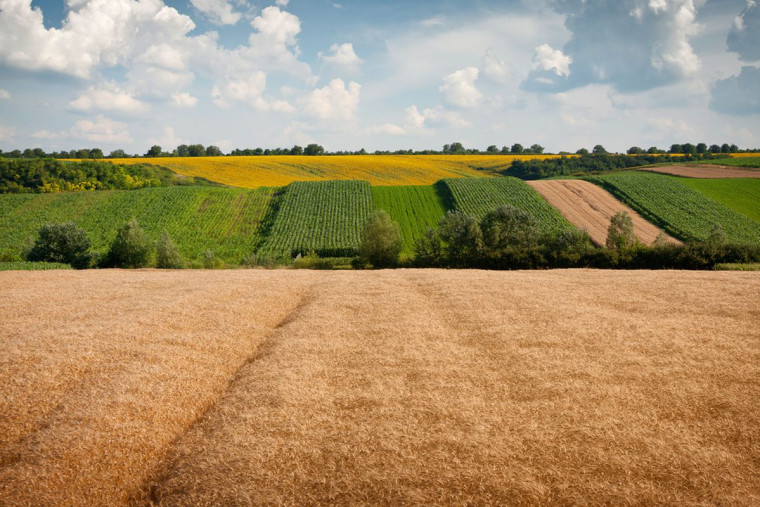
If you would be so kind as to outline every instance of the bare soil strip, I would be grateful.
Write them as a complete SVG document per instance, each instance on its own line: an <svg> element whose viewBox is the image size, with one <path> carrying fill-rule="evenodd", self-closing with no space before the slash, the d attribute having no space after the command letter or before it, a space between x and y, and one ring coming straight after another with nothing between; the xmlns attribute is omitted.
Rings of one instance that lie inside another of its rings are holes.
<svg viewBox="0 0 760 507"><path fill-rule="evenodd" d="M663 231L643 218L629 207L619 201L607 191L589 182L581 180L541 180L526 182L532 187L574 225L587 231L593 242L599 245L604 245L606 241L610 219L619 211L626 211L632 218L636 237L643 243L652 244L659 234ZM669 241L673 243L681 243L676 239L666 235Z"/></svg>
<svg viewBox="0 0 760 507"><path fill-rule="evenodd" d="M0 390L3 452L0 470L0 504L123 504L127 499L171 505L229 504L671 503L757 504L760 500L760 408L760 329L760 272L640 272L573 270L534 272L399 270L370 272L307 272L285 271L0 273L0 357ZM23 409L45 405L48 412ZM6 443L7 430L18 436Z"/></svg>
<svg viewBox="0 0 760 507"><path fill-rule="evenodd" d="M710 165L693 165L679 166L676 165L672 166L668 166L648 167L641 170L685 177L709 179L736 178L760 178L760 170L746 169L726 166Z"/></svg>

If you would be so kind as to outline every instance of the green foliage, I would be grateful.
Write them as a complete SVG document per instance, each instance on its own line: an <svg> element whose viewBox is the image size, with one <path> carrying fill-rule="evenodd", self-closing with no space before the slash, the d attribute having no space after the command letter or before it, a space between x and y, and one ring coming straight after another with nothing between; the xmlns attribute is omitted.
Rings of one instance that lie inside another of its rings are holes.
<svg viewBox="0 0 760 507"><path fill-rule="evenodd" d="M680 179L666 175L637 171L611 174L590 179L615 195L645 217L675 236L685 240L706 240L716 223L720 224L730 242L760 244L760 224L715 201L704 196L683 183Z"/></svg>
<svg viewBox="0 0 760 507"><path fill-rule="evenodd" d="M365 224L362 233L362 239L359 249L359 255L365 262L377 268L391 267L397 265L402 246L402 242L400 228L398 224L392 221L390 215L382 209L371 214Z"/></svg>
<svg viewBox="0 0 760 507"><path fill-rule="evenodd" d="M444 183L451 193L455 208L480 220L490 212L503 205L508 204L524 211L534 217L538 224L539 230L544 234L556 233L563 230L572 228L571 224L553 207L542 198L529 186L519 179L508 177L500 178L478 178L444 179Z"/></svg>
<svg viewBox="0 0 760 507"><path fill-rule="evenodd" d="M480 226L482 231L485 247L492 252L499 252L511 248L528 248L538 244L540 237L538 224L534 217L525 211L509 205L503 205L486 215L481 222Z"/></svg>
<svg viewBox="0 0 760 507"><path fill-rule="evenodd" d="M455 267L465 267L477 261L481 255L484 247L482 231L475 217L466 214L460 211L449 211L442 219L438 228L438 236L441 241L443 254L449 265Z"/></svg>
<svg viewBox="0 0 760 507"><path fill-rule="evenodd" d="M38 236L33 246L27 255L27 260L33 262L47 262L68 264L77 269L84 269L89 267L91 262L90 241L85 231L71 222L60 224L52 224L43 226L38 232Z"/></svg>
<svg viewBox="0 0 760 507"><path fill-rule="evenodd" d="M105 267L130 268L143 268L150 266L153 250L153 246L152 242L146 233L139 225L136 220L132 219L119 229L115 238L104 260Z"/></svg>
<svg viewBox="0 0 760 507"><path fill-rule="evenodd" d="M145 164L127 165L118 165L107 162L90 161L66 162L50 158L44 159L0 159L0 193L48 193L115 189L130 190L142 188L163 186L197 184L193 178L181 178L169 170Z"/></svg>
<svg viewBox="0 0 760 507"><path fill-rule="evenodd" d="M265 188L251 190L214 187L165 187L128 191L116 191L44 194L0 195L0 249L9 248L18 251L28 237L35 236L40 227L46 224L72 221L87 231L94 251L105 252L109 247L118 228L131 218L135 218L153 241L158 241L163 231L169 233L184 259L197 259L203 251L210 249L226 262L237 263L257 249L263 241L261 228L277 189Z"/></svg>
<svg viewBox="0 0 760 507"><path fill-rule="evenodd" d="M685 185L697 191L703 195L760 223L760 179L741 178L735 179L710 179L680 178L679 180Z"/></svg>
<svg viewBox="0 0 760 507"><path fill-rule="evenodd" d="M606 241L606 248L620 252L632 248L636 245L637 240L634 232L634 228L632 219L626 211L619 211L611 218Z"/></svg>
<svg viewBox="0 0 760 507"><path fill-rule="evenodd" d="M715 159L710 161L710 164L722 165L735 167L756 168L760 168L760 157L738 157L734 158L721 158Z"/></svg>
<svg viewBox="0 0 760 507"><path fill-rule="evenodd" d="M29 271L52 270L69 270L73 268L70 264L42 262L32 262L16 261L6 262L0 261L0 271Z"/></svg>
<svg viewBox="0 0 760 507"><path fill-rule="evenodd" d="M204 269L218 269L223 267L224 265L223 261L216 255L214 251L209 249L202 252L200 256L200 261Z"/></svg>
<svg viewBox="0 0 760 507"><path fill-rule="evenodd" d="M416 241L423 238L427 229L436 226L447 211L443 200L438 194L435 186L373 186L372 191L373 200L375 210L383 210L387 212L393 221L399 224L402 237L402 253L412 254Z"/></svg>
<svg viewBox="0 0 760 507"><path fill-rule="evenodd" d="M370 184L364 181L320 181L316 182L294 182L287 187L283 195L268 238L260 252L267 255L288 255L293 257L299 253L303 255L313 250L322 257L344 257L356 255L361 239L361 230L372 210L372 194Z"/></svg>
<svg viewBox="0 0 760 507"><path fill-rule="evenodd" d="M163 269L180 269L184 267L184 263L177 247L168 232L163 231L156 245L156 267Z"/></svg>

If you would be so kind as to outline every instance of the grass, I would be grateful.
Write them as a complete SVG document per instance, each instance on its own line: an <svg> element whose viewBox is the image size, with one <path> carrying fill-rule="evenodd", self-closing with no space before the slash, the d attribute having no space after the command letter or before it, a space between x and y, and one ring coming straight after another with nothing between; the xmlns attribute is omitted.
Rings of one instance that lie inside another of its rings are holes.
<svg viewBox="0 0 760 507"><path fill-rule="evenodd" d="M403 239L403 254L409 255L413 253L415 241L423 237L428 227L436 228L447 210L444 202L434 186L399 186L395 187L371 187L375 210L384 210L389 213L392 219L399 224Z"/></svg>
<svg viewBox="0 0 760 507"><path fill-rule="evenodd" d="M295 181L360 180L368 181L373 185L430 185L443 178L452 177L485 177L507 168L517 159L542 159L556 157L552 155L369 155L331 156L243 156L136 159L115 159L111 162L122 164L143 163L147 161L186 176L198 177L231 186L251 188L285 186Z"/></svg>
<svg viewBox="0 0 760 507"><path fill-rule="evenodd" d="M117 229L131 218L135 218L153 240L157 240L163 230L167 230L184 256L189 259L197 258L204 251L211 250L224 261L237 263L256 249L260 242L259 227L269 208L269 203L275 191L267 188L252 190L206 187L165 187L130 191L114 191L0 196L0 248L19 249L26 239L35 237L40 227L46 224L73 221L86 230L95 250L105 252L115 236Z"/></svg>
<svg viewBox="0 0 760 507"><path fill-rule="evenodd" d="M319 256L335 257L353 256L360 245L362 228L372 210L372 192L368 182L360 181L325 181L323 182L294 182L285 189L269 234L263 246L263 252L269 254L291 256L299 253L304 255L314 250Z"/></svg>
<svg viewBox="0 0 760 507"><path fill-rule="evenodd" d="M562 270L538 272L415 270L335 272L242 270L238 271L185 271L0 273L0 436L0 499L10 505L123 505L127 504L202 505L273 504L322 505L582 504L669 505L757 505L760 501L758 456L760 379L757 273Z"/></svg>
<svg viewBox="0 0 760 507"><path fill-rule="evenodd" d="M647 172L621 172L588 179L601 185L645 217L671 234L683 240L703 240L707 238L714 227L720 225L731 242L760 244L760 223L706 196L686 185L680 178Z"/></svg>
<svg viewBox="0 0 760 507"><path fill-rule="evenodd" d="M475 216L479 221L487 214L502 205L508 204L521 209L532 215L537 219L541 232L552 233L573 227L560 213L557 209L548 204L538 193L523 181L512 177L503 177L496 179L447 179L442 181L450 191L453 201L454 207L462 212Z"/></svg>
<svg viewBox="0 0 760 507"><path fill-rule="evenodd" d="M726 158L707 161L701 163L739 167L756 168L760 168L760 156L756 154L735 154L733 158Z"/></svg>
<svg viewBox="0 0 760 507"><path fill-rule="evenodd" d="M38 262L14 261L10 262L0 262L0 271L32 271L55 270L68 270L72 269L70 265L58 263Z"/></svg>
<svg viewBox="0 0 760 507"><path fill-rule="evenodd" d="M687 186L735 211L739 212L756 221L760 222L760 179L705 179L681 178L680 181Z"/></svg>
<svg viewBox="0 0 760 507"><path fill-rule="evenodd" d="M733 264L717 264L715 267L716 270L727 271L760 271L760 263L735 263Z"/></svg>

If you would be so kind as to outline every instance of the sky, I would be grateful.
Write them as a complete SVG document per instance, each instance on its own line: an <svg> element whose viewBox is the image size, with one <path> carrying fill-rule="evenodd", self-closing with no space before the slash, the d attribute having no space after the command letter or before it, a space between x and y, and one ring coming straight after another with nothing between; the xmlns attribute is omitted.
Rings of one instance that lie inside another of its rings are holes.
<svg viewBox="0 0 760 507"><path fill-rule="evenodd" d="M743 148L760 148L760 1L756 0L228 0L0 0L0 150L40 147L48 151L99 147L107 153L116 149L142 155L155 143L170 152L180 144L216 145L226 152L234 149L288 147L318 143L330 151L351 150L441 149L444 144L460 141L466 148L540 144L552 153L602 145L610 151L624 151L632 146L666 148L675 143L736 144Z"/></svg>

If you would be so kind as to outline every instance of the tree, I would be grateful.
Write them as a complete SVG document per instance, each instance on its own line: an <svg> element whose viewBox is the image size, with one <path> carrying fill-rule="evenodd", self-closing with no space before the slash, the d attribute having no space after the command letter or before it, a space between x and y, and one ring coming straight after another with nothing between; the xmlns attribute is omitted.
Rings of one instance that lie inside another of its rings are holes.
<svg viewBox="0 0 760 507"><path fill-rule="evenodd" d="M153 145L148 151L145 155L145 157L160 157L162 152L162 148L161 147L157 145Z"/></svg>
<svg viewBox="0 0 760 507"><path fill-rule="evenodd" d="M722 153L721 152L721 148L719 145L715 144L714 144L710 146L709 151L714 154Z"/></svg>
<svg viewBox="0 0 760 507"><path fill-rule="evenodd" d="M105 158L104 155L103 151L99 148L94 148L90 150L90 157L94 159L101 159Z"/></svg>
<svg viewBox="0 0 760 507"><path fill-rule="evenodd" d="M626 211L619 211L611 218L606 241L606 248L613 250L620 251L631 248L636 244L636 238L634 232L632 219Z"/></svg>
<svg viewBox="0 0 760 507"><path fill-rule="evenodd" d="M637 146L633 146L627 150L627 153L633 155L641 154L645 151L641 148Z"/></svg>
<svg viewBox="0 0 760 507"><path fill-rule="evenodd" d="M647 151L648 154L656 154L660 152L660 150L655 146L651 146Z"/></svg>
<svg viewBox="0 0 760 507"><path fill-rule="evenodd" d="M601 155L608 154L608 152L602 145L598 144L597 146L596 144L592 150L592 154L597 154Z"/></svg>
<svg viewBox="0 0 760 507"><path fill-rule="evenodd" d="M73 158L82 159L86 159L90 158L90 150L88 149L78 149L80 150L76 150Z"/></svg>
<svg viewBox="0 0 760 507"><path fill-rule="evenodd" d="M487 148L487 153L490 153L495 154L493 153L498 153L499 151L498 147L496 145L492 145Z"/></svg>
<svg viewBox="0 0 760 507"><path fill-rule="evenodd" d="M540 235L538 223L532 215L520 209L510 205L503 205L485 216L480 224L484 245L489 253L496 254L510 248L527 248L535 246L538 242Z"/></svg>
<svg viewBox="0 0 760 507"><path fill-rule="evenodd" d="M465 152L465 149L461 142L455 142L450 145L449 153L452 154L461 154Z"/></svg>
<svg viewBox="0 0 760 507"><path fill-rule="evenodd" d="M544 151L544 147L538 144L532 144L530 148L530 152L533 154L542 154Z"/></svg>
<svg viewBox="0 0 760 507"><path fill-rule="evenodd" d="M211 145L206 148L206 156L222 156L223 154L220 148L214 145Z"/></svg>
<svg viewBox="0 0 760 507"><path fill-rule="evenodd" d="M27 255L27 260L35 262L54 262L68 264L77 269L89 268L92 257L90 253L90 241L85 231L71 222L61 224L44 225L39 231L37 239Z"/></svg>
<svg viewBox="0 0 760 507"><path fill-rule="evenodd" d="M294 145L292 149L290 151L290 155L293 155L298 156L303 155L303 149L302 147L298 145Z"/></svg>
<svg viewBox="0 0 760 507"><path fill-rule="evenodd" d="M402 240L399 225L391 220L390 215L383 210L377 210L370 216L364 226L359 251L360 256L364 262L378 268L388 267L396 265L402 248Z"/></svg>
<svg viewBox="0 0 760 507"><path fill-rule="evenodd" d="M696 147L696 149L697 153L702 154L704 154L708 152L708 148L706 144L704 143L698 143Z"/></svg>
<svg viewBox="0 0 760 507"><path fill-rule="evenodd" d="M189 155L189 149L188 145L184 144L180 144L176 149L177 155L179 157L188 157Z"/></svg>
<svg viewBox="0 0 760 507"><path fill-rule="evenodd" d="M126 158L127 156L126 152L122 149L118 149L113 151L109 154L109 158Z"/></svg>
<svg viewBox="0 0 760 507"><path fill-rule="evenodd" d="M696 146L690 143L686 143L682 145L682 153L689 155L697 154L697 150Z"/></svg>
<svg viewBox="0 0 760 507"><path fill-rule="evenodd" d="M518 143L516 143L512 145L511 150L510 150L512 154L519 154L523 153L524 149L522 145Z"/></svg>
<svg viewBox="0 0 760 507"><path fill-rule="evenodd" d="M728 243L728 239L723 229L720 224L716 224L712 229L708 237L705 242L710 247L715 249L724 245Z"/></svg>
<svg viewBox="0 0 760 507"><path fill-rule="evenodd" d="M443 252L449 264L456 267L462 267L472 263L479 257L483 250L483 235L477 220L473 217L458 211L449 211L439 223L438 234L443 244Z"/></svg>
<svg viewBox="0 0 760 507"><path fill-rule="evenodd" d="M672 144L669 150L670 155L671 154L678 154L683 153L683 148L681 144Z"/></svg>
<svg viewBox="0 0 760 507"><path fill-rule="evenodd" d="M168 233L164 230L156 246L156 267L163 269L179 269L184 267L184 263L177 247Z"/></svg>
<svg viewBox="0 0 760 507"><path fill-rule="evenodd" d="M201 157L206 156L206 151L205 147L201 144L194 144L188 146L188 156L193 157Z"/></svg>
<svg viewBox="0 0 760 507"><path fill-rule="evenodd" d="M325 151L323 147L317 144L312 143L312 144L307 145L307 146L304 150L304 154L310 156L322 155Z"/></svg>
<svg viewBox="0 0 760 507"><path fill-rule="evenodd" d="M132 268L138 268L147 267L150 263L153 246L145 231L140 227L135 219L132 219L118 230L116 237L112 243L106 256L105 263L107 267Z"/></svg>
<svg viewBox="0 0 760 507"><path fill-rule="evenodd" d="M730 153L731 149L729 145L726 143L725 143L721 145L721 153Z"/></svg>
<svg viewBox="0 0 760 507"><path fill-rule="evenodd" d="M589 154L589 150L585 148L581 148L576 151L576 154L581 155L587 155Z"/></svg>

